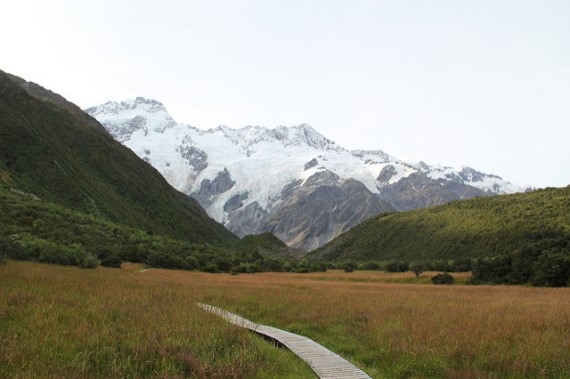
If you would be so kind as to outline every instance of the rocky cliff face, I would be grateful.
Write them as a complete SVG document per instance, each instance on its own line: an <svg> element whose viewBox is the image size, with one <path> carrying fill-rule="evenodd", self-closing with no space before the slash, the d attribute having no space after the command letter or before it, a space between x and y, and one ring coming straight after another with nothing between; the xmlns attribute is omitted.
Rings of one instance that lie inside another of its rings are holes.
<svg viewBox="0 0 570 379"><path fill-rule="evenodd" d="M239 236L271 232L293 247L311 250L366 219L382 212L418 208L469 197L513 192L525 190L495 176L484 174L469 168L456 169L404 162L381 151L349 151L329 140L307 125L269 129L261 127L248 126L241 129L233 129L222 126L207 131L174 122L160 102L141 98L128 101L108 103L86 110L103 124L107 131L158 170L177 189L196 198L211 216Z"/></svg>
<svg viewBox="0 0 570 379"><path fill-rule="evenodd" d="M353 179L344 180L337 175L329 171L322 171L310 177L304 184L299 181L292 183L283 189L282 200L269 217L264 227L281 239L294 246L302 246L308 250L316 249L340 234L367 219L384 212L392 211L393 207L379 196L371 192L360 182Z"/></svg>
<svg viewBox="0 0 570 379"><path fill-rule="evenodd" d="M380 196L391 204L398 210L402 211L433 206L438 205L455 200L464 199L480 196L490 196L494 194L465 184L461 182L442 179L432 179L422 172L417 172L393 184L380 189Z"/></svg>

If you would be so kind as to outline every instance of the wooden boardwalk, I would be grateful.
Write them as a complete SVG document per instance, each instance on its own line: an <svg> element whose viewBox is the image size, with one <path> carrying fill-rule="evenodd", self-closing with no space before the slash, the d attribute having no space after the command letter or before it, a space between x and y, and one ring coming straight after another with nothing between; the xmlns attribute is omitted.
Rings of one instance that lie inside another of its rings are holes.
<svg viewBox="0 0 570 379"><path fill-rule="evenodd" d="M221 317L234 324L248 329L265 337L269 338L286 347L306 362L317 375L319 378L336 379L360 379L371 378L366 373L355 366L345 359L307 337L301 336L272 327L258 324L231 313L224 310L210 305L199 303L200 307Z"/></svg>

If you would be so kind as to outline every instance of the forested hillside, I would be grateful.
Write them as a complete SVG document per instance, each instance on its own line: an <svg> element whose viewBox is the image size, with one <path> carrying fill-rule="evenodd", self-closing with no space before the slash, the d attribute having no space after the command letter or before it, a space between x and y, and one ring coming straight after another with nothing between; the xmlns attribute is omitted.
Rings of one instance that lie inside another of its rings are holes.
<svg viewBox="0 0 570 379"><path fill-rule="evenodd" d="M96 121L62 98L38 86L13 77L0 71L0 183L9 188L32 194L43 200L58 204L81 212L146 231L197 242L221 243L236 238L221 225L209 218L196 201L170 187L158 172L112 138Z"/></svg>
<svg viewBox="0 0 570 379"><path fill-rule="evenodd" d="M570 186L565 188L537 190L529 193L478 198L452 202L444 205L426 209L406 212L385 214L365 222L345 233L323 247L311 253L311 257L329 260L397 260L420 261L439 259L474 258L492 257L535 246L568 248L570 241Z"/></svg>

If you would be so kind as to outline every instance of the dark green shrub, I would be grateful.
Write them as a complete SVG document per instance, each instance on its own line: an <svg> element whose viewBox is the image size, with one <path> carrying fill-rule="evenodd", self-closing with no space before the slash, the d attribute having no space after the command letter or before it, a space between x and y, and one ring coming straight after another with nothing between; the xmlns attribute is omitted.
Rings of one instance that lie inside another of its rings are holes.
<svg viewBox="0 0 570 379"><path fill-rule="evenodd" d="M445 272L454 271L453 267L449 263L448 261L444 260L432 260L434 261L430 261L426 269L432 271L436 271Z"/></svg>
<svg viewBox="0 0 570 379"><path fill-rule="evenodd" d="M292 263L288 261L283 264L282 269L283 272L289 272L294 271L294 267Z"/></svg>
<svg viewBox="0 0 570 379"><path fill-rule="evenodd" d="M203 269L203 271L211 273L218 273L219 271L219 269L216 263L210 262L212 263L208 263Z"/></svg>
<svg viewBox="0 0 570 379"><path fill-rule="evenodd" d="M402 262L392 261L394 262L389 262L386 266L386 271L389 272L405 272L409 270L409 263L407 262Z"/></svg>
<svg viewBox="0 0 570 379"><path fill-rule="evenodd" d="M215 263L217 267L218 271L227 272L229 272L231 268L231 261L227 257L221 256L223 257L218 257L215 259Z"/></svg>
<svg viewBox="0 0 570 379"><path fill-rule="evenodd" d="M352 272L357 268L357 264L356 263L352 261L347 261L349 262L345 262L343 266L343 270L346 272Z"/></svg>
<svg viewBox="0 0 570 379"><path fill-rule="evenodd" d="M23 249L21 245L17 243L14 243L8 239L3 239L5 240L0 240L0 254L6 258L18 260L30 260L31 258L27 251Z"/></svg>
<svg viewBox="0 0 570 379"><path fill-rule="evenodd" d="M310 264L310 271L315 272L326 272L327 268L326 269L326 264L323 262L314 262Z"/></svg>
<svg viewBox="0 0 570 379"><path fill-rule="evenodd" d="M367 262L365 262L360 265L360 269L365 270L378 270L380 269L380 265L377 262L371 261Z"/></svg>
<svg viewBox="0 0 570 379"><path fill-rule="evenodd" d="M255 273L259 270L257 270L258 266L254 263L247 263L243 262L238 265L233 267L228 271L231 273L233 272L238 273Z"/></svg>
<svg viewBox="0 0 570 379"><path fill-rule="evenodd" d="M478 282L482 282L500 284L504 284L509 282L509 278L512 270L512 258L509 256L500 256L500 257L480 259L475 262L472 272L474 277Z"/></svg>
<svg viewBox="0 0 570 379"><path fill-rule="evenodd" d="M184 259L185 263L186 269L190 270L194 270L198 268L199 266L199 262L197 258L193 256L188 256Z"/></svg>
<svg viewBox="0 0 570 379"><path fill-rule="evenodd" d="M280 272L284 271L283 266L284 268L284 262L278 259L272 258L264 258L258 262L259 270L261 271Z"/></svg>
<svg viewBox="0 0 570 379"><path fill-rule="evenodd" d="M472 260L469 258L458 258L453 261L452 268L453 269L449 271L458 272L468 272L472 270L473 264Z"/></svg>
<svg viewBox="0 0 570 379"><path fill-rule="evenodd" d="M534 265L533 275L530 279L530 283L534 286L559 287L567 286L570 278L570 258L555 249L543 252L539 257L537 261Z"/></svg>
<svg viewBox="0 0 570 379"><path fill-rule="evenodd" d="M11 240L7 239L0 238L0 264L5 263L5 259L8 258L16 259L20 259L21 251L20 246L16 244L13 244Z"/></svg>
<svg viewBox="0 0 570 379"><path fill-rule="evenodd" d="M449 285L453 284L454 280L455 280L453 276L446 272L444 273L440 273L436 275L431 278L433 284L445 284Z"/></svg>
<svg viewBox="0 0 570 379"><path fill-rule="evenodd" d="M120 257L119 257L115 255L107 257L106 257L101 260L100 264L104 267L117 268L121 268L121 266L123 262Z"/></svg>
<svg viewBox="0 0 570 379"><path fill-rule="evenodd" d="M83 259L79 265L79 267L89 269L93 269L97 267L99 262L97 258L97 257L94 256L90 254L87 254Z"/></svg>

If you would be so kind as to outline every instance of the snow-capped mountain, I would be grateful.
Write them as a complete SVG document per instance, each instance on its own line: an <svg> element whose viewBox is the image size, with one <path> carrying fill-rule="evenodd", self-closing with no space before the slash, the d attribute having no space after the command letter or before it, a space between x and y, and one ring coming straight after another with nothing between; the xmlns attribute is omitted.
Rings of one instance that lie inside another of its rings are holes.
<svg viewBox="0 0 570 379"><path fill-rule="evenodd" d="M173 187L196 198L212 217L240 236L270 231L291 246L310 250L320 246L351 227L383 211L404 210L438 204L455 199L517 192L526 190L501 179L497 176L484 174L470 168L432 167L422 162L415 164L404 162L381 151L349 151L329 140L307 125L269 129L253 125L234 130L224 126L206 130L175 122L160 102L139 97L134 100L107 103L85 110L101 122L108 132L157 169Z"/></svg>

